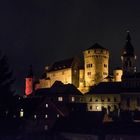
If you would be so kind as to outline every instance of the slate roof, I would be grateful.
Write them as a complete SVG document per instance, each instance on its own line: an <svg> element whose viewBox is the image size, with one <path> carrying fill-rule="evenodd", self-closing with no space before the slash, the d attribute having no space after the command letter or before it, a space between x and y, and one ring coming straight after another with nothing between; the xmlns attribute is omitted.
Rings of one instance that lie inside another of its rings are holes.
<svg viewBox="0 0 140 140"><path fill-rule="evenodd" d="M140 87L136 87L124 86L122 82L102 82L97 85L93 87L91 87L90 91L85 94L89 95L88 94L90 95L95 94L116 94L131 93L129 94L133 93L132 94L136 93L140 94Z"/></svg>
<svg viewBox="0 0 140 140"><path fill-rule="evenodd" d="M39 89L36 91L35 90L35 95L52 95L56 94L56 95L60 94L69 95L82 95L82 93L72 84L64 84L60 81L56 81L52 86L51 88L47 88Z"/></svg>
<svg viewBox="0 0 140 140"><path fill-rule="evenodd" d="M52 64L48 71L50 72L51 71L55 71L63 69L70 68L72 67L72 64L74 60L74 58L69 58L71 59L67 59L55 62Z"/></svg>
<svg viewBox="0 0 140 140"><path fill-rule="evenodd" d="M89 48L87 50L94 49L98 49L109 50L103 47L97 43L96 43Z"/></svg>
<svg viewBox="0 0 140 140"><path fill-rule="evenodd" d="M52 85L51 89L51 93L54 93L59 94L57 93L63 94L63 93L71 95L82 95L82 93L72 84L63 84L61 81L57 81Z"/></svg>
<svg viewBox="0 0 140 140"><path fill-rule="evenodd" d="M121 91L121 82L102 82L97 85L91 88L91 90L87 93L85 94L119 94Z"/></svg>

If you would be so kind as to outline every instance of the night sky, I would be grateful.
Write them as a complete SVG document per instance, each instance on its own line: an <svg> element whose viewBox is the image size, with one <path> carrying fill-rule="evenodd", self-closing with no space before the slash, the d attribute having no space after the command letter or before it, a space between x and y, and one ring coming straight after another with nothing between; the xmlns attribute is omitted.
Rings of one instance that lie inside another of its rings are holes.
<svg viewBox="0 0 140 140"><path fill-rule="evenodd" d="M33 65L34 73L38 76L40 76L44 69L45 65L49 65L55 61L71 57L77 55L82 54L83 50L88 48L96 42L100 43L104 47L110 50L110 69L121 65L120 54L121 56L121 51L125 44L126 32L129 29L132 39L132 43L134 47L139 61L140 55L140 1L138 0L2 0L0 2L0 47L5 53L8 56L10 65L14 71L14 75L17 80L15 84L18 93L23 92L24 79L29 65L31 64ZM140 68L139 63L138 66L138 70Z"/></svg>

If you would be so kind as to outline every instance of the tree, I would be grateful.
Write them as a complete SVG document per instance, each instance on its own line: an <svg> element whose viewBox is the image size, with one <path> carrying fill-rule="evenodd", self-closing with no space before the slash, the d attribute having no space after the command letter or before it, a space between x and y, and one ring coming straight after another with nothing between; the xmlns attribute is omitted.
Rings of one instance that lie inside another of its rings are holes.
<svg viewBox="0 0 140 140"><path fill-rule="evenodd" d="M12 77L12 71L9 66L7 57L0 51L0 106L9 106L7 105L11 102L10 101L12 98L14 92L12 91L12 87L11 87L14 81Z"/></svg>

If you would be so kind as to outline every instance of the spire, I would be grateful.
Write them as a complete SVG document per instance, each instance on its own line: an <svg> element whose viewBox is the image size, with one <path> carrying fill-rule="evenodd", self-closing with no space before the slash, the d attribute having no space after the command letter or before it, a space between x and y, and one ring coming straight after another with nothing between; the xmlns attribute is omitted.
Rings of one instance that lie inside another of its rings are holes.
<svg viewBox="0 0 140 140"><path fill-rule="evenodd" d="M126 41L130 42L131 41L130 32L128 29L127 34Z"/></svg>
<svg viewBox="0 0 140 140"><path fill-rule="evenodd" d="M28 78L32 78L33 76L33 72L32 65L30 65L29 68L27 75Z"/></svg>
<svg viewBox="0 0 140 140"><path fill-rule="evenodd" d="M129 56L134 56L134 49L131 43L131 41L130 32L128 31L127 30L126 43L123 50L122 55Z"/></svg>

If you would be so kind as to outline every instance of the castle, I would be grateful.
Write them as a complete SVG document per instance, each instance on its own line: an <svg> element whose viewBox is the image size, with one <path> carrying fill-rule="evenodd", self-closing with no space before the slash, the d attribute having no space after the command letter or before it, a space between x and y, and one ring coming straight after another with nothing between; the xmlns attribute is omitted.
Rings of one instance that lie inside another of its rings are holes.
<svg viewBox="0 0 140 140"><path fill-rule="evenodd" d="M60 87L65 88L71 84L75 86L84 96L77 95L73 93L78 91L71 91L69 99L68 98L67 102L74 103L86 103L88 111L100 111L104 108L110 108L112 111L116 108L120 108L124 110L133 110L137 109L140 110L140 98L139 94L140 90L140 73L136 72L136 56L133 47L131 43L131 39L129 31L126 38L126 43L122 51L121 57L122 63L122 68L116 68L113 72L113 76L109 75L109 50L101 46L97 43L83 52L84 56L84 67L80 67L80 62L78 58L73 58L61 61L55 62L53 65L45 67L45 73L43 77L36 82L33 83L33 77L32 68L30 67L28 76L26 78L26 84L25 93L27 96L32 94L34 90L35 91L41 91L39 90L44 89L44 93L50 92L45 91L45 89L50 89L56 86L56 89ZM65 96L63 93L61 96L55 94L55 97L51 97L59 99L55 101L64 101ZM57 81L61 82L58 85ZM58 92L54 90L53 92Z"/></svg>
<svg viewBox="0 0 140 140"><path fill-rule="evenodd" d="M42 88L49 88L53 85L55 81L60 81L65 84L69 83L74 85L83 93L85 93L89 91L90 87L97 85L101 82L110 82L108 81L118 82L122 81L122 75L130 75L136 72L136 68L135 64L136 60L136 56L134 52L134 49L131 43L131 40L129 32L127 35L125 47L123 49L121 57L122 63L122 68L117 68L113 70L113 74L111 77L109 74L109 50L103 47L97 43L92 46L84 51L83 53L84 57L84 66L80 67L80 61L77 57L65 60L59 61L54 63L50 66L46 66L45 69L45 73L43 77L38 80L38 82L36 82L34 86L34 90L36 90ZM32 92L32 89L31 84L33 87L32 75L31 69L26 79L26 96ZM27 91L27 90L31 87L31 91Z"/></svg>

